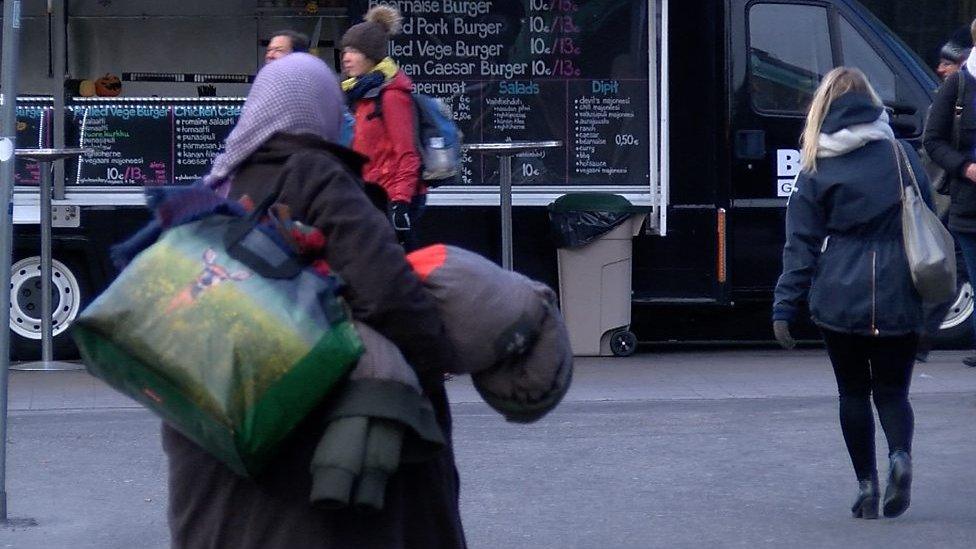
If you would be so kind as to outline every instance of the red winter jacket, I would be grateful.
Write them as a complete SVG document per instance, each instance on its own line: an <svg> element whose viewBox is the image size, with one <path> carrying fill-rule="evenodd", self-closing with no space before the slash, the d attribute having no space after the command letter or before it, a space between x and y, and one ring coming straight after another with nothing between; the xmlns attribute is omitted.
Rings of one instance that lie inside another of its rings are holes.
<svg viewBox="0 0 976 549"><path fill-rule="evenodd" d="M391 80L385 83L380 93L382 116L370 117L376 108L376 99L372 97L359 99L354 106L355 128L351 149L369 158L363 169L363 180L380 184L386 191L390 201L410 202L415 195L426 193L426 188L420 181L421 158L415 146L414 108L411 96L412 82L401 69Z"/></svg>

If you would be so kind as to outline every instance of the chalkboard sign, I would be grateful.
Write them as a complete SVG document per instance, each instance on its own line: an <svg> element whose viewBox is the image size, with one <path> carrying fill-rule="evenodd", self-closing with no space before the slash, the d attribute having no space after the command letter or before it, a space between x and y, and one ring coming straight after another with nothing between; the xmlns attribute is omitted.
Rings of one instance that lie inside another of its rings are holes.
<svg viewBox="0 0 976 549"><path fill-rule="evenodd" d="M167 106L159 104L120 103L116 104L97 104L69 107L73 123L78 129L80 146L91 151L79 160L75 183L83 185L138 185L167 184L171 181L172 131L171 111Z"/></svg>
<svg viewBox="0 0 976 549"><path fill-rule="evenodd" d="M565 147L516 154L513 163L513 184L523 187L589 188L594 187L632 187L650 193L650 87L659 85L648 77L648 0L382 0L399 7L404 16L403 29L391 45L390 54L413 81L415 91L443 98L451 107L467 143L561 140ZM80 100L69 108L68 143L93 150L70 168L69 184L94 186L187 184L206 174L238 117L243 101L222 98ZM467 152L463 159L460 187L498 184L498 167L495 158ZM350 0L349 11L353 21L367 11L372 0Z"/></svg>
<svg viewBox="0 0 976 549"><path fill-rule="evenodd" d="M20 149L32 149L43 148L47 146L49 137L47 130L47 122L50 118L51 106L42 104L18 104L16 111L16 146ZM18 158L15 163L15 185L38 185L40 181L40 170L37 162Z"/></svg>
<svg viewBox="0 0 976 549"><path fill-rule="evenodd" d="M513 184L525 186L639 186L649 189L649 144L648 0L382 0L398 7L404 16L403 29L391 46L391 55L414 83L415 91L443 98L451 107L467 142L528 141L562 140L565 148L517 154L513 162ZM475 154L466 156L460 185L490 185L498 183L497 160ZM352 0L348 12L354 22L370 7L370 0Z"/></svg>
<svg viewBox="0 0 976 549"><path fill-rule="evenodd" d="M647 82L612 80L593 80L588 82L580 81L570 83L570 95L574 98L571 112L573 128L568 140L573 156L569 165L569 180L577 183L621 185L631 183L634 174L649 174L649 165L647 131L648 112L646 99L648 95Z"/></svg>
<svg viewBox="0 0 976 549"><path fill-rule="evenodd" d="M241 114L241 104L218 104L190 105L174 105L172 109L174 125L174 158L173 163L174 182L179 183L191 182L209 173L214 157L222 150L223 144Z"/></svg>
<svg viewBox="0 0 976 549"><path fill-rule="evenodd" d="M115 186L188 184L206 174L240 114L242 104L241 100L193 101L178 99L85 102L69 107L69 141L91 151L70 167L75 176L68 184L81 185Z"/></svg>

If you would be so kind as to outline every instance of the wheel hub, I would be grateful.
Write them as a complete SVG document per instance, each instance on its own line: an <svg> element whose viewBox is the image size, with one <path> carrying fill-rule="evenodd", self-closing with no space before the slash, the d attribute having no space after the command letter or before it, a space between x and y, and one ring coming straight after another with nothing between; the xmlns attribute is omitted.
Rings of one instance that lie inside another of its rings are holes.
<svg viewBox="0 0 976 549"><path fill-rule="evenodd" d="M974 308L973 289L972 285L968 281L961 286L956 298L950 307L940 327L943 330L955 327L967 321L973 313Z"/></svg>
<svg viewBox="0 0 976 549"><path fill-rule="evenodd" d="M41 294L40 258L36 256L22 259L11 266L11 292L10 327L14 332L23 337L37 340L41 338ZM53 335L57 335L64 331L80 310L80 294L78 282L75 276L67 266L56 260L52 260L52 327Z"/></svg>

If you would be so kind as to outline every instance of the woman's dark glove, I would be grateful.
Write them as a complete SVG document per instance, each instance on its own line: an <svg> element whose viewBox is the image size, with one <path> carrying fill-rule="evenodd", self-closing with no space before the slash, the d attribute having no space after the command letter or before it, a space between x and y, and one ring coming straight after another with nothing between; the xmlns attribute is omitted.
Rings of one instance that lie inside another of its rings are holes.
<svg viewBox="0 0 976 549"><path fill-rule="evenodd" d="M411 221L409 213L409 203L402 201L395 201L390 204L389 215L394 230L399 231L409 231L411 228Z"/></svg>
<svg viewBox="0 0 976 549"><path fill-rule="evenodd" d="M791 335L788 322L784 320L775 320L773 323L773 329L774 335L777 341L782 348L788 350L793 349L795 345L795 341Z"/></svg>

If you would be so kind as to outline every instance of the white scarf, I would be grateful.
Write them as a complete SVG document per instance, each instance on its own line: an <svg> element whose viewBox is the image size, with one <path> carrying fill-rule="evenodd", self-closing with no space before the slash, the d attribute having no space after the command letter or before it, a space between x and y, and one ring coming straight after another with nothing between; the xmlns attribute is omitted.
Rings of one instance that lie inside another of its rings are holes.
<svg viewBox="0 0 976 549"><path fill-rule="evenodd" d="M964 64L965 69L972 77L976 78L976 48L973 48Z"/></svg>
<svg viewBox="0 0 976 549"><path fill-rule="evenodd" d="M824 158L840 156L863 146L870 141L881 140L894 140L895 136L888 122L888 114L883 110L878 119L873 122L853 125L830 134L821 133L818 141L817 158Z"/></svg>

